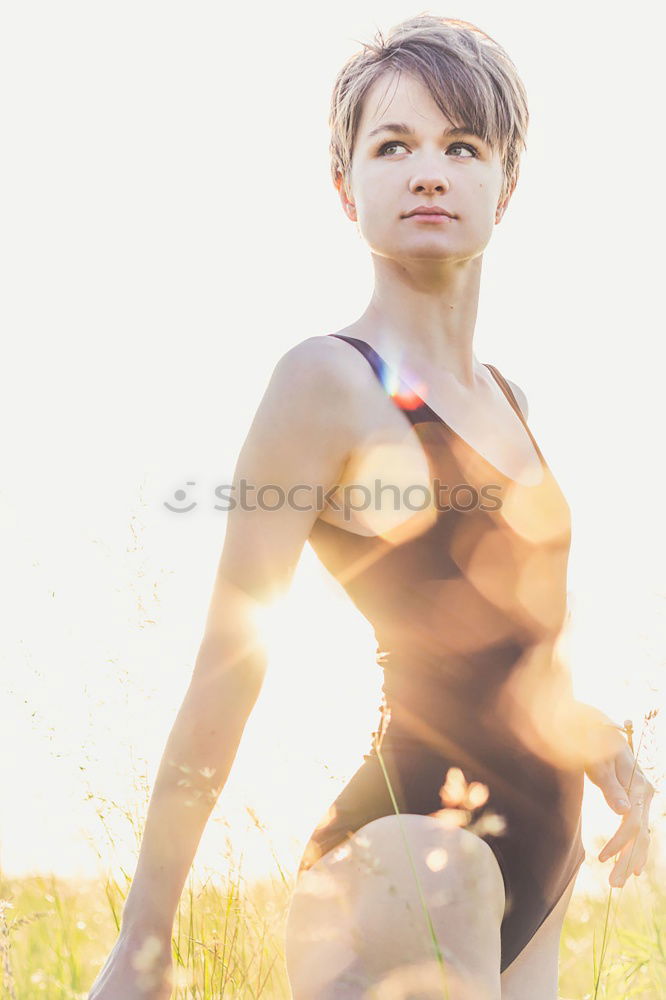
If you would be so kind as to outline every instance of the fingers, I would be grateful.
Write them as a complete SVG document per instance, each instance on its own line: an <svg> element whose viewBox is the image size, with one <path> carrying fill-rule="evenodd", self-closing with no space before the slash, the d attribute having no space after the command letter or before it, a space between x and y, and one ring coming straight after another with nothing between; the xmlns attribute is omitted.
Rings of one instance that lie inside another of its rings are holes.
<svg viewBox="0 0 666 1000"><path fill-rule="evenodd" d="M599 860L603 862L616 854L627 844L636 838L644 827L647 833L647 812L643 798L637 798L632 801L630 810L624 815L619 829L600 853Z"/></svg>
<svg viewBox="0 0 666 1000"><path fill-rule="evenodd" d="M650 831L646 824L639 834L635 844L635 848L633 856L629 863L630 867L630 872L637 876L641 874L646 865L649 853L650 839Z"/></svg>
<svg viewBox="0 0 666 1000"><path fill-rule="evenodd" d="M631 809L631 804L624 787L617 778L614 771L608 777L603 788L604 795L609 806L617 812L623 814L627 813Z"/></svg>
<svg viewBox="0 0 666 1000"><path fill-rule="evenodd" d="M650 837L647 827L643 827L635 839L626 844L622 849L609 877L610 884L614 887L620 887L624 885L629 875L633 874L637 876L641 874L646 864L649 850Z"/></svg>
<svg viewBox="0 0 666 1000"><path fill-rule="evenodd" d="M604 862L614 855L618 854L623 847L630 841L635 839L641 827L641 813L635 806L630 812L623 817L620 827L608 843L603 848L598 857L599 861Z"/></svg>
<svg viewBox="0 0 666 1000"><path fill-rule="evenodd" d="M650 841L650 831L648 825L649 805L639 799L632 803L631 811L623 818L620 828L615 835L603 849L598 858L602 862L619 853L609 878L610 885L614 887L622 887L630 874L640 875L647 863Z"/></svg>
<svg viewBox="0 0 666 1000"><path fill-rule="evenodd" d="M630 801L639 798L645 799L650 786L625 742L623 750L615 756L613 760L600 762L587 769L588 776L600 787L609 806L615 811L621 814L627 813L630 808Z"/></svg>
<svg viewBox="0 0 666 1000"><path fill-rule="evenodd" d="M643 773L632 751L627 745L626 751L619 752L612 762L604 762L598 765L593 779L602 789L605 799L612 808L623 815L620 827L598 856L601 863L615 856L615 864L609 877L610 885L616 887L623 886L630 874L639 875L644 869L649 854L650 834L648 825L650 805L656 790Z"/></svg>
<svg viewBox="0 0 666 1000"><path fill-rule="evenodd" d="M625 773L618 765L618 758L611 761L600 762L592 769L588 769L588 775L602 790L605 800L611 808L620 813L626 813L630 807L630 803L626 790L629 780L628 776L625 784L622 779Z"/></svg>

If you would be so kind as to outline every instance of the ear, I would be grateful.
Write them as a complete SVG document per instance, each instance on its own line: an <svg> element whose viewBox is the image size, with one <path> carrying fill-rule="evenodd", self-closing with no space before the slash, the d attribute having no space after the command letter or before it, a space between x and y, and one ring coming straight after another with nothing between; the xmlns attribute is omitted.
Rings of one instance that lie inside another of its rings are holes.
<svg viewBox="0 0 666 1000"><path fill-rule="evenodd" d="M518 178L516 174L507 193L500 203L499 201L496 211L495 222L497 225L501 220L505 212L517 183Z"/></svg>
<svg viewBox="0 0 666 1000"><path fill-rule="evenodd" d="M353 200L347 190L347 185L342 173L338 171L335 182L345 214L353 221L357 221L356 208Z"/></svg>

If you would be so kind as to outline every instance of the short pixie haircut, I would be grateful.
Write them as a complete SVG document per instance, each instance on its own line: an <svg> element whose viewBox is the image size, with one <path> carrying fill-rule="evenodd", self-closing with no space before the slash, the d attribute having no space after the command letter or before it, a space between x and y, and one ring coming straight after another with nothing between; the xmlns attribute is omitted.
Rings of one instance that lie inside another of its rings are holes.
<svg viewBox="0 0 666 1000"><path fill-rule="evenodd" d="M503 48L489 36L469 22L422 13L391 28L386 39L379 30L372 43L362 43L363 48L350 57L341 69L335 82L331 100L329 123L331 130L330 150L332 175L336 188L349 181L355 140L365 97L371 86L386 72L405 72L418 79L427 87L438 107L454 125L464 127L475 133L500 153L504 174L500 201L504 199L518 178L520 155L525 147L529 117L526 91L514 65Z"/></svg>

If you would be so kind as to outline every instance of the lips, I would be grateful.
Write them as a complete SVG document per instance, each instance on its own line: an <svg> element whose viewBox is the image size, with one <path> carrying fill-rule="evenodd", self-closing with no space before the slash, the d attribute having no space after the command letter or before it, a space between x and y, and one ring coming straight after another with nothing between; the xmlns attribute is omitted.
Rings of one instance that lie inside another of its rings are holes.
<svg viewBox="0 0 666 1000"><path fill-rule="evenodd" d="M445 216L449 218L454 218L453 214L442 208L437 206L420 206L403 215L404 218L411 217L415 215L430 215Z"/></svg>

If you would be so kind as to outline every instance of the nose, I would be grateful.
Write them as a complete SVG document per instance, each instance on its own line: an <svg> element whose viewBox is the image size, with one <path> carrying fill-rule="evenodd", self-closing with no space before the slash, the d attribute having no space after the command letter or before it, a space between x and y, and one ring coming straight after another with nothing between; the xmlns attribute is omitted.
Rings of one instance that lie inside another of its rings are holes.
<svg viewBox="0 0 666 1000"><path fill-rule="evenodd" d="M442 176L427 176L423 174L413 178L410 182L410 191L414 193L442 193L448 190L449 186L448 180Z"/></svg>
<svg viewBox="0 0 666 1000"><path fill-rule="evenodd" d="M415 193L442 193L448 191L449 187L449 182L441 168L435 168L435 170L424 170L414 174L410 181L410 192Z"/></svg>

